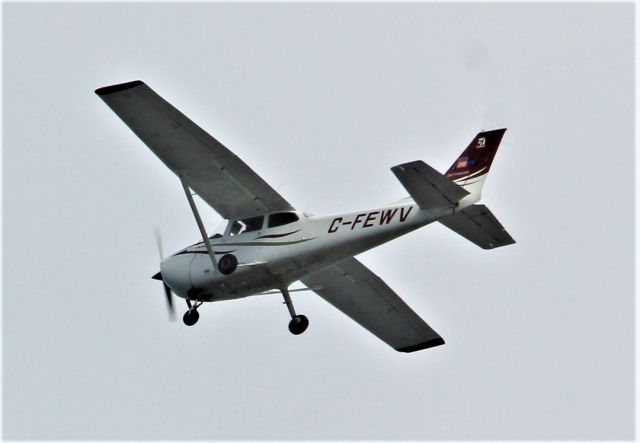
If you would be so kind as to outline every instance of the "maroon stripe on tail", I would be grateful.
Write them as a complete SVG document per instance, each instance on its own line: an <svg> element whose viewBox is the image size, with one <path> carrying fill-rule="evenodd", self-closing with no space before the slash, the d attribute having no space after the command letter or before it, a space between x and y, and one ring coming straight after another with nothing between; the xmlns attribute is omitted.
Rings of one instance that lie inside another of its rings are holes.
<svg viewBox="0 0 640 443"><path fill-rule="evenodd" d="M506 128L478 133L473 140L460 156L453 164L445 174L446 177L452 180L457 180L471 175L485 168L484 173L488 173L493 160L505 132Z"/></svg>

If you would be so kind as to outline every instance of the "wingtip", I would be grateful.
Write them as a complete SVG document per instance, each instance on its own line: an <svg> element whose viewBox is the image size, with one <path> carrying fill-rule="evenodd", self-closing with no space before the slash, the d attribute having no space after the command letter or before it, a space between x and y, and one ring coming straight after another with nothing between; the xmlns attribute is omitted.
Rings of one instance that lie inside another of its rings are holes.
<svg viewBox="0 0 640 443"><path fill-rule="evenodd" d="M108 95L113 93L118 92L136 87L145 84L140 80L137 80L128 82L125 83L117 84L99 88L95 90L95 93L100 96Z"/></svg>
<svg viewBox="0 0 640 443"><path fill-rule="evenodd" d="M441 336L436 338L432 339L425 342L410 346L401 348L396 348L397 351L402 352L409 353L430 348L435 346L444 345L445 343Z"/></svg>

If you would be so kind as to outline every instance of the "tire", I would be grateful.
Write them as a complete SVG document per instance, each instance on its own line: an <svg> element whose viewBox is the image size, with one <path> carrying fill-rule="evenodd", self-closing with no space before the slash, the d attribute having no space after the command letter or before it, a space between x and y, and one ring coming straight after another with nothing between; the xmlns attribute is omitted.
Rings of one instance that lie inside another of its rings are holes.
<svg viewBox="0 0 640 443"><path fill-rule="evenodd" d="M199 318L199 314L197 310L196 309L193 309L186 311L183 317L183 321L185 325L190 326L192 326L196 324Z"/></svg>
<svg viewBox="0 0 640 443"><path fill-rule="evenodd" d="M229 275L235 271L238 265L237 259L234 255L230 254L226 254L221 257L218 263L218 268L221 273L225 275Z"/></svg>
<svg viewBox="0 0 640 443"><path fill-rule="evenodd" d="M289 324L289 329L291 333L295 335L299 335L303 333L307 328L309 324L309 321L306 316L302 315L298 315L292 319Z"/></svg>

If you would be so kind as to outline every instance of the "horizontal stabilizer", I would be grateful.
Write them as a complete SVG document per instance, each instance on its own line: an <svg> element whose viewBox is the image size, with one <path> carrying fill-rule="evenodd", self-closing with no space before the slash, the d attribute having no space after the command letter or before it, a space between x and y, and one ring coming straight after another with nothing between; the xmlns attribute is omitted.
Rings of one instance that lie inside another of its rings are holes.
<svg viewBox="0 0 640 443"><path fill-rule="evenodd" d="M464 197L470 193L422 161L415 161L390 168L422 210L427 209L446 207L452 207Z"/></svg>
<svg viewBox="0 0 640 443"><path fill-rule="evenodd" d="M485 205L472 205L455 214L449 215L439 220L442 224L484 249L491 249L512 244L516 241L508 234L504 228L491 212Z"/></svg>

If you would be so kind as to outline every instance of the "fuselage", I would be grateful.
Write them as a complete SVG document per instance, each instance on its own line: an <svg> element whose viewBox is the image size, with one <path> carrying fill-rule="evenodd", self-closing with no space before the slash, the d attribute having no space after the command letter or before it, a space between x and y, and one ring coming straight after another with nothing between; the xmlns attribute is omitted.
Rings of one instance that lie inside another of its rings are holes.
<svg viewBox="0 0 640 443"><path fill-rule="evenodd" d="M199 242L180 251L162 262L161 269L163 279L179 297L202 301L220 301L256 295L271 289L280 289L326 267L363 252L419 228L453 212L450 207L422 211L410 197L394 204L375 209L325 216L311 216L296 212L298 220L275 227L268 227L268 215L250 231L232 235L231 221L224 234L218 234L209 238L217 260L226 254L233 254L238 260L238 267L231 275L224 275L215 268L203 242Z"/></svg>

